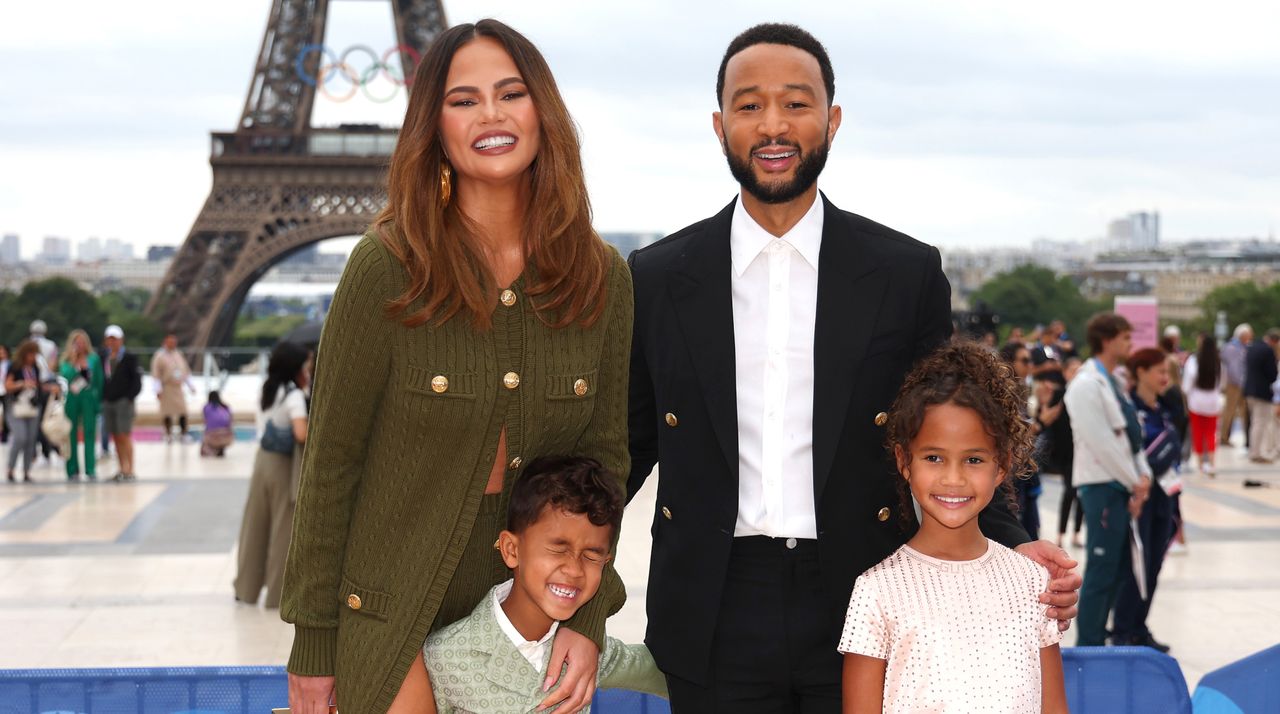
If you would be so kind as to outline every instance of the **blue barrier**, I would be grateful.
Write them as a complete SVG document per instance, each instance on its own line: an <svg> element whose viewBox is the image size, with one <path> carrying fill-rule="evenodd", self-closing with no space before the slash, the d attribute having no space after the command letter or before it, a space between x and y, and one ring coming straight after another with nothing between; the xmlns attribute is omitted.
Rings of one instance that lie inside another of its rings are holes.
<svg viewBox="0 0 1280 714"><path fill-rule="evenodd" d="M287 706L287 684L283 667L218 667L0 670L0 714L263 714L275 707ZM593 710L602 714L671 714L667 702L657 697L625 690L600 690L593 701Z"/></svg>
<svg viewBox="0 0 1280 714"><path fill-rule="evenodd" d="M286 681L282 667L189 667L163 668L0 670L0 714L262 714L287 703ZM1192 708L1185 681L1175 659L1148 648L1130 647L1068 648L1063 650L1064 673L1069 709L1075 714L1111 714L1119 712L1166 714L1190 714ZM670 714L669 704L660 698L624 690L601 690L593 701L593 710L602 714ZM1280 647L1260 653L1270 670L1248 666L1244 677L1229 666L1205 678L1206 686L1218 672L1226 673L1213 680L1233 697L1239 688L1225 684L1229 677L1241 685L1258 686L1259 672L1275 671L1275 659L1280 657ZM1265 695L1271 705L1277 700L1274 674Z"/></svg>
<svg viewBox="0 0 1280 714"><path fill-rule="evenodd" d="M1167 655L1146 647L1082 647L1062 649L1066 690L1069 709L1073 714L1108 714L1124 712L1135 714L1190 714L1192 710L1187 685L1176 660Z"/></svg>
<svg viewBox="0 0 1280 714"><path fill-rule="evenodd" d="M19 670L0 671L0 714L264 714L274 706L287 706L287 686L282 667L187 667L183 668L130 668Z"/></svg>
<svg viewBox="0 0 1280 714"><path fill-rule="evenodd" d="M1195 691L1192 701L1194 714L1255 714L1280 711L1280 645L1276 645L1206 674L1200 681Z"/></svg>

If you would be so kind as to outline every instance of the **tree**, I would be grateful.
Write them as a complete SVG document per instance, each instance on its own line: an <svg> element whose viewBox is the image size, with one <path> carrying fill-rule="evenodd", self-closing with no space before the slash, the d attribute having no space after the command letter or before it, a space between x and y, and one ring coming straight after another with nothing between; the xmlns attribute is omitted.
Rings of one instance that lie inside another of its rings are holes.
<svg viewBox="0 0 1280 714"><path fill-rule="evenodd" d="M1280 325L1280 282L1261 287L1251 280L1243 280L1213 290L1201 300L1202 318L1187 325L1194 331L1202 331L1212 335L1217 313L1221 311L1226 313L1229 333L1240 323L1249 323L1258 335L1270 328Z"/></svg>
<svg viewBox="0 0 1280 714"><path fill-rule="evenodd" d="M93 296L79 287L74 281L64 278L56 277L27 283L16 297L4 301L4 308L0 322L0 334L15 342L25 338L29 333L29 325L32 320L40 318L48 325L48 338L60 343L75 329L85 329L95 345L100 343L102 333L108 323L106 311L101 308Z"/></svg>
<svg viewBox="0 0 1280 714"><path fill-rule="evenodd" d="M140 288L127 288L105 293L98 298L99 305L106 312L108 323L119 325L123 330L130 345L137 346L159 346L164 336L164 329L144 313L150 294L147 290Z"/></svg>
<svg viewBox="0 0 1280 714"><path fill-rule="evenodd" d="M1046 325L1054 319L1062 320L1078 346L1083 347L1084 326L1089 317L1106 306L1101 302L1091 302L1081 294L1078 286L1070 277L1057 275L1049 269L1034 265L1024 265L996 276L980 287L970 298L971 302L983 301L999 316L1003 325L1028 327L1039 324Z"/></svg>

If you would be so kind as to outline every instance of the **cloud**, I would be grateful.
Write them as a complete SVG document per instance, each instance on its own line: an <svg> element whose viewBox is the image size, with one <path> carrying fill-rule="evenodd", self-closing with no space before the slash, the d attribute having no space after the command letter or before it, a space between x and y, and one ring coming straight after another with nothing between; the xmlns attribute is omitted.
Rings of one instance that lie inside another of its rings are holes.
<svg viewBox="0 0 1280 714"><path fill-rule="evenodd" d="M453 23L495 15L528 35L543 50L582 129L586 167L597 223L608 230L674 230L719 209L736 192L710 128L716 70L729 39L754 22L791 21L814 30L830 49L845 119L821 187L841 205L924 238L949 245L1022 243L1033 236L1088 237L1102 233L1108 220L1133 210L1159 208L1168 236L1260 235L1280 224L1280 144L1272 136L1280 116L1280 4L1233 0L1214 3L1080 0L1067 6L999 0L864 0L856 3L688 2L603 3L574 0L459 0L445 4ZM42 234L119 236L141 243L181 241L209 189L208 132L233 128L240 114L271 0L221 0L217 3L63 1L12 4L0 29L0 62L12 68L0 106L0 230L21 232L30 246ZM333 2L326 41L334 48L363 43L379 49L392 43L389 4ZM317 102L316 124L356 121L396 122L405 105L402 97L389 104Z"/></svg>

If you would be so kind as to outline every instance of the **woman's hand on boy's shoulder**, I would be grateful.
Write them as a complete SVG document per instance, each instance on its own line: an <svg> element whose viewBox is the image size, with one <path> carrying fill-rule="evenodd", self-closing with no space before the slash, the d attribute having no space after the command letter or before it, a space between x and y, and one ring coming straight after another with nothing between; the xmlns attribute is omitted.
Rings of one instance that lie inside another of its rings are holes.
<svg viewBox="0 0 1280 714"><path fill-rule="evenodd" d="M546 692L556 681L554 673L559 673L567 665L555 689L551 690L539 706L538 711L543 711L557 706L556 712L577 712L590 705L596 689L600 651L591 639L568 628L562 627L556 631L543 688Z"/></svg>
<svg viewBox="0 0 1280 714"><path fill-rule="evenodd" d="M1076 615L1082 578L1074 569L1078 566L1078 562L1071 558L1064 549L1046 540L1039 540L1019 545L1014 550L1043 566L1049 571L1050 578L1047 591L1041 594L1039 599L1041 603L1050 605L1046 612L1047 616L1058 621L1059 631L1065 631L1070 627L1070 622Z"/></svg>

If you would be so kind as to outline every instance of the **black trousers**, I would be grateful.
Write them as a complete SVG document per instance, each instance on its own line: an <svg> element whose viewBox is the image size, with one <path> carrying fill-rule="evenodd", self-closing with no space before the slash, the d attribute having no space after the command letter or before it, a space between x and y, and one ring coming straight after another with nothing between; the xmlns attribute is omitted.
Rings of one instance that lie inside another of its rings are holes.
<svg viewBox="0 0 1280 714"><path fill-rule="evenodd" d="M713 642L710 680L702 685L667 675L672 714L840 714L842 657L836 650L842 626L843 612L836 612L822 593L816 541L790 540L756 536L735 539Z"/></svg>

